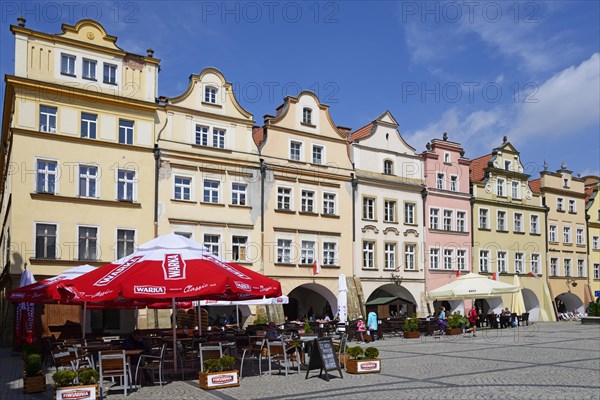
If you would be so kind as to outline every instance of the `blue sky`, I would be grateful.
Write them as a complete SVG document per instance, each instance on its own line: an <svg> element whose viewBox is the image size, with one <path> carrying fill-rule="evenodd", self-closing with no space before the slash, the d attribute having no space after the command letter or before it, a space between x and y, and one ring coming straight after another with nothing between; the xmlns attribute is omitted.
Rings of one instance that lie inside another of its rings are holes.
<svg viewBox="0 0 600 400"><path fill-rule="evenodd" d="M455 2L315 2L258 1L254 2L189 1L173 2L112 2L3 2L1 6L0 57L2 74L13 73L14 39L8 28L20 14L26 15L28 28L53 33L60 32L60 23L72 24L85 17L99 20L109 33L118 37L117 44L127 51L143 54L149 46L161 60L159 95L176 96L186 89L189 76L209 66L217 67L234 86L238 100L261 123L263 114L273 114L285 95L296 95L300 89L314 90L329 108L335 123L358 129L388 109L398 121L404 139L421 153L428 140L448 131L450 139L463 143L467 157L474 158L486 154L501 143L505 134L520 152L527 171L536 177L545 159L553 171L565 160L576 174L600 174L600 1Z"/></svg>

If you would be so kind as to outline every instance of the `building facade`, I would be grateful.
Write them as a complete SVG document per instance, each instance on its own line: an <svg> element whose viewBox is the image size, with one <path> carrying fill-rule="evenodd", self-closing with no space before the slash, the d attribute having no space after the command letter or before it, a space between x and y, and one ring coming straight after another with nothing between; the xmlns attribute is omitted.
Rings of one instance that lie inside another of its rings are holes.
<svg viewBox="0 0 600 400"><path fill-rule="evenodd" d="M25 28L25 19L19 19L19 25L10 28L15 37L15 74L5 76L6 86L2 132L2 250L3 258L2 289L4 293L17 285L22 271L27 266L37 279L56 275L68 268L83 264L100 265L131 253L137 243L153 238L152 219L153 191L144 189L152 186L154 180L153 155L155 101L159 63L150 49L147 55L130 54L116 45L117 38L110 35L95 21L83 20L74 25L63 25L61 34L49 34ZM133 318L117 311L93 311L88 318L88 331L104 329L116 332L125 332L133 328ZM58 322L49 320L51 306L47 306L43 328ZM64 317L79 322L80 313L78 308ZM5 310L9 305L3 303L2 316L13 316ZM8 319L2 326L12 326Z"/></svg>
<svg viewBox="0 0 600 400"><path fill-rule="evenodd" d="M492 153L472 160L470 175L473 200L472 218L473 246L472 244L473 269L480 274L489 274L496 273L499 280L512 284L519 280L522 290L525 307L532 321L544 321L555 320L552 299L545 280L546 250L545 228L546 209L542 202L542 196L531 190L519 153L505 137L502 145L493 149ZM490 310L499 311L505 307L511 308L511 295L484 300L477 300L476 304L486 313Z"/></svg>
<svg viewBox="0 0 600 400"><path fill-rule="evenodd" d="M588 262L588 276L590 284L590 290L595 302L600 296L600 199L599 195L600 185L600 177L594 176L585 176L586 204L586 214L588 236L588 240L587 244L589 257Z"/></svg>
<svg viewBox="0 0 600 400"><path fill-rule="evenodd" d="M398 124L390 112L386 111L369 124L352 133L350 137L350 153L355 172L354 215L354 273L361 280L366 306L378 306L379 318L395 314L424 315L427 311L424 293L424 277L422 245L424 239L422 195L423 189L423 164L415 149L405 142L398 130Z"/></svg>
<svg viewBox="0 0 600 400"><path fill-rule="evenodd" d="M471 272L472 268L471 259L471 215L469 175L470 161L464 157L464 150L460 144L448 140L445 132L442 139L433 139L427 146L427 150L421 154L424 163L426 194L424 198L424 221L426 228L424 251L424 259L426 292L440 287L454 280L457 276ZM465 316L464 301L452 301L446 303L450 312L460 311ZM443 304L430 304L430 310L437 310Z"/></svg>

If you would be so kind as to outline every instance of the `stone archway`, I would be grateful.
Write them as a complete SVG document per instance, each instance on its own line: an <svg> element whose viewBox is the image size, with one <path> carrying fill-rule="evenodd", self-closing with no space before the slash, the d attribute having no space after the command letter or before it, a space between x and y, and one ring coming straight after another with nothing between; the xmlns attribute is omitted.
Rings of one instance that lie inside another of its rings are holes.
<svg viewBox="0 0 600 400"><path fill-rule="evenodd" d="M533 291L529 289L523 288L522 290L522 294L526 310L529 314L529 321L538 321L540 313L540 306L539 301L537 297Z"/></svg>
<svg viewBox="0 0 600 400"><path fill-rule="evenodd" d="M367 303L376 299L387 297L396 297L400 299L401 308L395 311L398 312L402 315L415 315L417 312L417 302L414 297L408 289L400 285L390 284L386 284L375 289L367 299Z"/></svg>
<svg viewBox="0 0 600 400"><path fill-rule="evenodd" d="M306 283L295 288L289 293L290 303L284 306L284 312L290 321L295 320L301 320L311 312L311 308L314 318L323 318L325 313L328 313L330 317L334 316L337 309L337 298L328 288L316 283Z"/></svg>
<svg viewBox="0 0 600 400"><path fill-rule="evenodd" d="M576 295L570 292L564 292L556 297L555 301L557 305L557 308L564 309L564 311L558 311L561 312L574 312L575 309L577 313L584 313L584 305L581 299ZM561 302L564 306L564 308L560 307Z"/></svg>

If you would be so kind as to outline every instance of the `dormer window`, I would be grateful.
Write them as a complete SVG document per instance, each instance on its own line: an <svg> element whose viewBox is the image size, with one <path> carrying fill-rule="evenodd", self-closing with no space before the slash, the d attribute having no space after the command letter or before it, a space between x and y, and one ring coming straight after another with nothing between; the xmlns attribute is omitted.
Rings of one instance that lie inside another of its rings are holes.
<svg viewBox="0 0 600 400"><path fill-rule="evenodd" d="M384 160L384 174L389 175L393 175L394 171L393 170L393 162L390 160Z"/></svg>
<svg viewBox="0 0 600 400"><path fill-rule="evenodd" d="M504 163L504 169L508 171L510 171L512 169L512 165L511 161L507 160L505 160Z"/></svg>
<svg viewBox="0 0 600 400"><path fill-rule="evenodd" d="M216 96L217 90L215 87L209 86L205 88L204 102L214 104L216 104Z"/></svg>
<svg viewBox="0 0 600 400"><path fill-rule="evenodd" d="M449 164L451 163L451 157L450 153L444 153L444 163Z"/></svg>
<svg viewBox="0 0 600 400"><path fill-rule="evenodd" d="M563 181L563 185L565 188L569 188L570 187L569 180L568 178L564 178Z"/></svg>
<svg viewBox="0 0 600 400"><path fill-rule="evenodd" d="M312 125L312 110L309 108L303 108L303 123L305 124Z"/></svg>

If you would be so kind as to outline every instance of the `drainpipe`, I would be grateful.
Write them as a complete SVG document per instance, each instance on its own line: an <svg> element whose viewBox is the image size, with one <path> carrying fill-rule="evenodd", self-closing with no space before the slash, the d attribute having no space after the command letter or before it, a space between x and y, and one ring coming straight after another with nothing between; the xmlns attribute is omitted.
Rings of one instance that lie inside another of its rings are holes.
<svg viewBox="0 0 600 400"><path fill-rule="evenodd" d="M544 235L545 241L546 263L546 271L545 278L548 291L551 297L549 300L552 305L556 320L558 321L558 310L556 304L554 300L554 294L551 288L550 283L550 259L548 239L548 216L550 208L546 205L546 197L542 194L542 204L545 210L544 214L545 224L545 230Z"/></svg>
<svg viewBox="0 0 600 400"><path fill-rule="evenodd" d="M424 274L424 282L425 302L427 309L428 315L432 315L430 304L428 300L428 292L426 274L427 269L425 267L427 254L426 253L426 237L427 231L426 204L426 200L428 193L426 188L424 187L421 192L422 201L423 217L423 235L424 233L422 253L423 254Z"/></svg>
<svg viewBox="0 0 600 400"><path fill-rule="evenodd" d="M158 143L156 143L153 150L155 162L155 170L154 193L154 237L158 237L158 186L160 166L160 154L161 152L159 146L158 148Z"/></svg>
<svg viewBox="0 0 600 400"><path fill-rule="evenodd" d="M261 192L260 220L261 228L261 241L260 248L261 256L260 269L260 273L264 275L264 219L265 197L265 182L266 174L268 167L264 160L260 158L260 166Z"/></svg>

